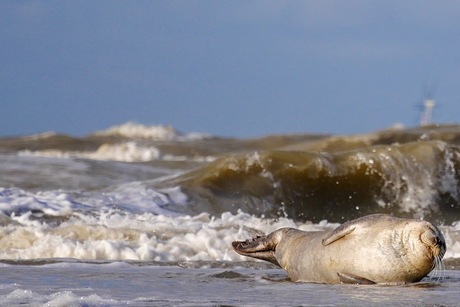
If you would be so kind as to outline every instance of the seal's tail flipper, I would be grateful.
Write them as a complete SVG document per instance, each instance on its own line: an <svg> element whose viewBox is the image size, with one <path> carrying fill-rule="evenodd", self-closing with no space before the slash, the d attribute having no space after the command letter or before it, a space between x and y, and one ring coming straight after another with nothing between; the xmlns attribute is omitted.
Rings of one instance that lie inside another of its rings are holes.
<svg viewBox="0 0 460 307"><path fill-rule="evenodd" d="M232 242L232 247L237 253L241 255L263 260L268 261L274 264L280 266L276 259L274 255L274 248L272 249L270 245L266 236L262 237L257 237L250 241L249 240L243 241L236 241Z"/></svg>
<svg viewBox="0 0 460 307"><path fill-rule="evenodd" d="M267 261L279 266L280 266L278 262L275 257L275 249L281 238L286 229L280 229L266 236L257 236L251 240L241 241L236 241L232 242L232 247L238 254Z"/></svg>

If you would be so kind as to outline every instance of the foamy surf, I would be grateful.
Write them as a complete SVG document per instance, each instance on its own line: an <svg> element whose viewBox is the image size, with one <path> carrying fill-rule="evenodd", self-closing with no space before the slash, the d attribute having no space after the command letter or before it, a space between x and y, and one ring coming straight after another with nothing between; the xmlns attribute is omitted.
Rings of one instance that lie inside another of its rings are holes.
<svg viewBox="0 0 460 307"><path fill-rule="evenodd" d="M46 150L38 150L34 151L28 150L23 150L17 153L22 156L28 156L45 157L69 159L89 159L107 161L134 162L145 162L158 160L171 161L181 161L210 162L216 159L215 157L209 156L198 156L192 157L182 156L178 156L170 154L162 154L160 150L153 146L146 146L140 145L136 142L132 141L130 142L111 144L103 144L94 151L76 151Z"/></svg>
<svg viewBox="0 0 460 307"><path fill-rule="evenodd" d="M58 158L65 158L67 159L72 158L89 159L113 161L134 162L145 162L160 159L160 151L154 147L146 147L137 145L135 142L125 142L127 143L113 144L104 144L102 145L94 151L82 151L84 152L74 151L48 150L39 150L35 151L27 150L20 151L18 155L29 156L47 157Z"/></svg>
<svg viewBox="0 0 460 307"><path fill-rule="evenodd" d="M0 241L0 258L14 260L57 258L72 258L84 260L169 261L248 261L231 250L231 241L246 239L262 233L269 233L281 227L293 227L308 231L330 230L340 224L324 221L317 223L300 223L288 218L269 219L248 214L240 211L235 214L226 212L218 216L202 213L194 216L175 214L161 208L173 199L178 204L185 202L184 196L178 189L168 191L169 199L164 193L156 192L135 198L129 198L121 190L119 195L112 193L85 205L68 194L60 192L30 193L16 189L10 190L2 189L0 193L1 224ZM460 257L459 225L441 227L448 243L446 258Z"/></svg>
<svg viewBox="0 0 460 307"><path fill-rule="evenodd" d="M193 216L152 213L160 210L166 201L162 192L149 196L150 200L140 199L133 201L130 208L117 205L116 195L109 195L90 206L84 206L67 194L55 192L33 194L18 190L4 190L0 191L0 208L2 212L2 230L0 234L0 259L11 259L75 258L80 259L174 261L186 260L219 261L241 261L245 259L231 251L230 244L233 240L251 236L258 232L270 232L281 227L299 227L303 229L323 229L332 225L300 225L289 219L284 218L277 220L259 218L242 212L237 214L225 213L218 217L213 217L206 213ZM150 203L136 208L135 201L141 204ZM175 195L176 201L180 201L181 195ZM175 191L168 191L170 195Z"/></svg>

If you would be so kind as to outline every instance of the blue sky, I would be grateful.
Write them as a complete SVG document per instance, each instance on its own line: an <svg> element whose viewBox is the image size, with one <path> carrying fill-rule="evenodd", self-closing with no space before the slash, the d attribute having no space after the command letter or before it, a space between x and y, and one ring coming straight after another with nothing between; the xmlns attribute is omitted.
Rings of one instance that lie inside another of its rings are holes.
<svg viewBox="0 0 460 307"><path fill-rule="evenodd" d="M130 121L151 125L166 124L184 132L200 132L224 136L247 137L286 133L328 133L343 134L371 132L399 123L409 126L418 125L419 111L417 107L424 97L424 91L431 91L437 103L432 120L441 123L459 123L460 106L460 1L326 1L169 1L0 1L0 136L33 134L51 130L78 136Z"/></svg>

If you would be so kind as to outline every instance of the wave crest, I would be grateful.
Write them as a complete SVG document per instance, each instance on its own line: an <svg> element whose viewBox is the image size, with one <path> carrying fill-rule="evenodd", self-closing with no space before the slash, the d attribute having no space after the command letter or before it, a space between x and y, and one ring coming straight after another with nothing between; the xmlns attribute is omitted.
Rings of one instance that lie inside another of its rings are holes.
<svg viewBox="0 0 460 307"><path fill-rule="evenodd" d="M179 132L171 126L161 125L145 126L147 125L140 124L133 122L127 122L127 123L120 125L113 126L107 129L100 131L95 132L91 135L96 136L110 136L123 137L131 139L136 139L136 138L153 140L156 141L171 141L184 139L188 140L193 139L202 139L208 136L204 134L193 133L185 134Z"/></svg>

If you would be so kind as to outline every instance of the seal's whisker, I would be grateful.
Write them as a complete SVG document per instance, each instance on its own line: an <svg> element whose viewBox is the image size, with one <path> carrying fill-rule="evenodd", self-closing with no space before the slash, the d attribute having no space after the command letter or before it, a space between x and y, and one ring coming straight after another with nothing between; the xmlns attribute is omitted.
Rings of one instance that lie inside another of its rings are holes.
<svg viewBox="0 0 460 307"><path fill-rule="evenodd" d="M440 273L440 278L442 279L444 277L445 269L445 265L443 261L442 260L442 256L438 255L440 256L435 257L437 258L437 267Z"/></svg>
<svg viewBox="0 0 460 307"><path fill-rule="evenodd" d="M433 261L433 266L432 270L433 274L430 277L430 279L436 281L434 282L438 282L444 277L443 274L444 270L445 272L445 267L441 257L439 254L437 257L436 255Z"/></svg>

